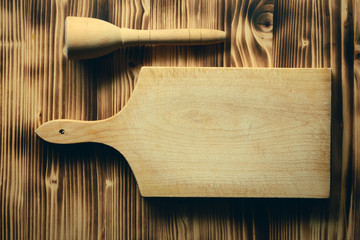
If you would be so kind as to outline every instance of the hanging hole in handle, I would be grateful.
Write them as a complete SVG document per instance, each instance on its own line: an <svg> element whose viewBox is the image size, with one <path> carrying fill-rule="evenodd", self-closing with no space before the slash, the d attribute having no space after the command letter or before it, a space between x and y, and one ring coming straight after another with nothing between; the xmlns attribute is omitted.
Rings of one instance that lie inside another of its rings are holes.
<svg viewBox="0 0 360 240"><path fill-rule="evenodd" d="M65 132L65 130L64 129L60 129L59 132L60 134L64 134Z"/></svg>

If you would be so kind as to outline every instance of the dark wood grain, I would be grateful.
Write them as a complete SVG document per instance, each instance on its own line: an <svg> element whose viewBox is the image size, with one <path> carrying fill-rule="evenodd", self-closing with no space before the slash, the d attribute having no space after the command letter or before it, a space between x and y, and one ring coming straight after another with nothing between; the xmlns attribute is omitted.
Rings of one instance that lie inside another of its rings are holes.
<svg viewBox="0 0 360 240"><path fill-rule="evenodd" d="M335 1L317 0L242 0L181 1L143 0L124 1L48 0L0 1L0 111L0 152L0 239L240 239L336 239L360 239L360 158L359 151L360 125L359 74L360 4L358 0ZM125 106L136 84L138 74L141 66L323 67L331 67L333 72L332 109L332 163L331 198L324 200L302 199L203 199L141 198L136 181L126 160L116 151L106 146L94 144L55 145L44 142L35 136L34 131L40 124L53 119L64 118L83 120L102 119L113 115ZM198 27L225 30L228 38L225 43L212 46L190 47L181 46L133 47L118 50L101 58L83 61L68 61L64 54L64 21L67 15L95 17L106 20L118 26L140 29L152 29Z"/></svg>
<svg viewBox="0 0 360 240"><path fill-rule="evenodd" d="M359 175L360 169L360 0L354 0L353 4L354 14L353 12L354 22L354 79L353 106L353 138L352 159L350 168L351 170L351 183L352 181L351 196L349 214L349 225L348 230L349 236L360 237L360 208L359 204L360 200L360 179Z"/></svg>

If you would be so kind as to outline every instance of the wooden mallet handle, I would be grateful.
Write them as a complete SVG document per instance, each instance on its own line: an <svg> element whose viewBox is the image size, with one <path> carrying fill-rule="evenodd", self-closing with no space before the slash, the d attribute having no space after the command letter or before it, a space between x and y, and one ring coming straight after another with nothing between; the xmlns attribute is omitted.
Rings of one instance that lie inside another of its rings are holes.
<svg viewBox="0 0 360 240"><path fill-rule="evenodd" d="M65 32L66 54L69 59L84 59L93 58L105 55L114 50L120 47L148 44L155 44L168 45L172 44L189 45L197 45L217 43L224 41L226 37L226 35L224 31L206 29L177 29L155 30L137 30L125 28L120 28L112 24L105 21L93 18L77 17L67 17L65 23Z"/></svg>

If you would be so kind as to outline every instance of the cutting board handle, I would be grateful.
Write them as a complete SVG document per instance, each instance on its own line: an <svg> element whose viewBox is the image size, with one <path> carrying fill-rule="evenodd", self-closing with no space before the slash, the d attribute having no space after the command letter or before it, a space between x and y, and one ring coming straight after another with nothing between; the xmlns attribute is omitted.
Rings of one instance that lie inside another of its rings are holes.
<svg viewBox="0 0 360 240"><path fill-rule="evenodd" d="M55 120L47 122L42 125L36 130L36 134L40 137L44 139L49 142L61 144L77 143L90 142L98 142L106 136L109 136L110 129L106 127L109 123L113 117L107 119L96 121L89 121L67 120Z"/></svg>

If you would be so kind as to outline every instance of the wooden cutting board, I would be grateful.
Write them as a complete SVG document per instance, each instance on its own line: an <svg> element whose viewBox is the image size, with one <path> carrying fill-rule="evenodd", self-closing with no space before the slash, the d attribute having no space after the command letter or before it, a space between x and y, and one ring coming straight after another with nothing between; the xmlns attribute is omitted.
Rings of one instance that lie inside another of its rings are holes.
<svg viewBox="0 0 360 240"><path fill-rule="evenodd" d="M331 69L265 69L243 68L197 68L145 67L141 70L134 92L126 106L116 115L108 119L97 121L56 120L45 123L35 131L41 138L54 143L98 142L111 146L121 152L127 160L133 171L143 196L175 197L288 197L325 198L329 196L330 180Z"/></svg>

